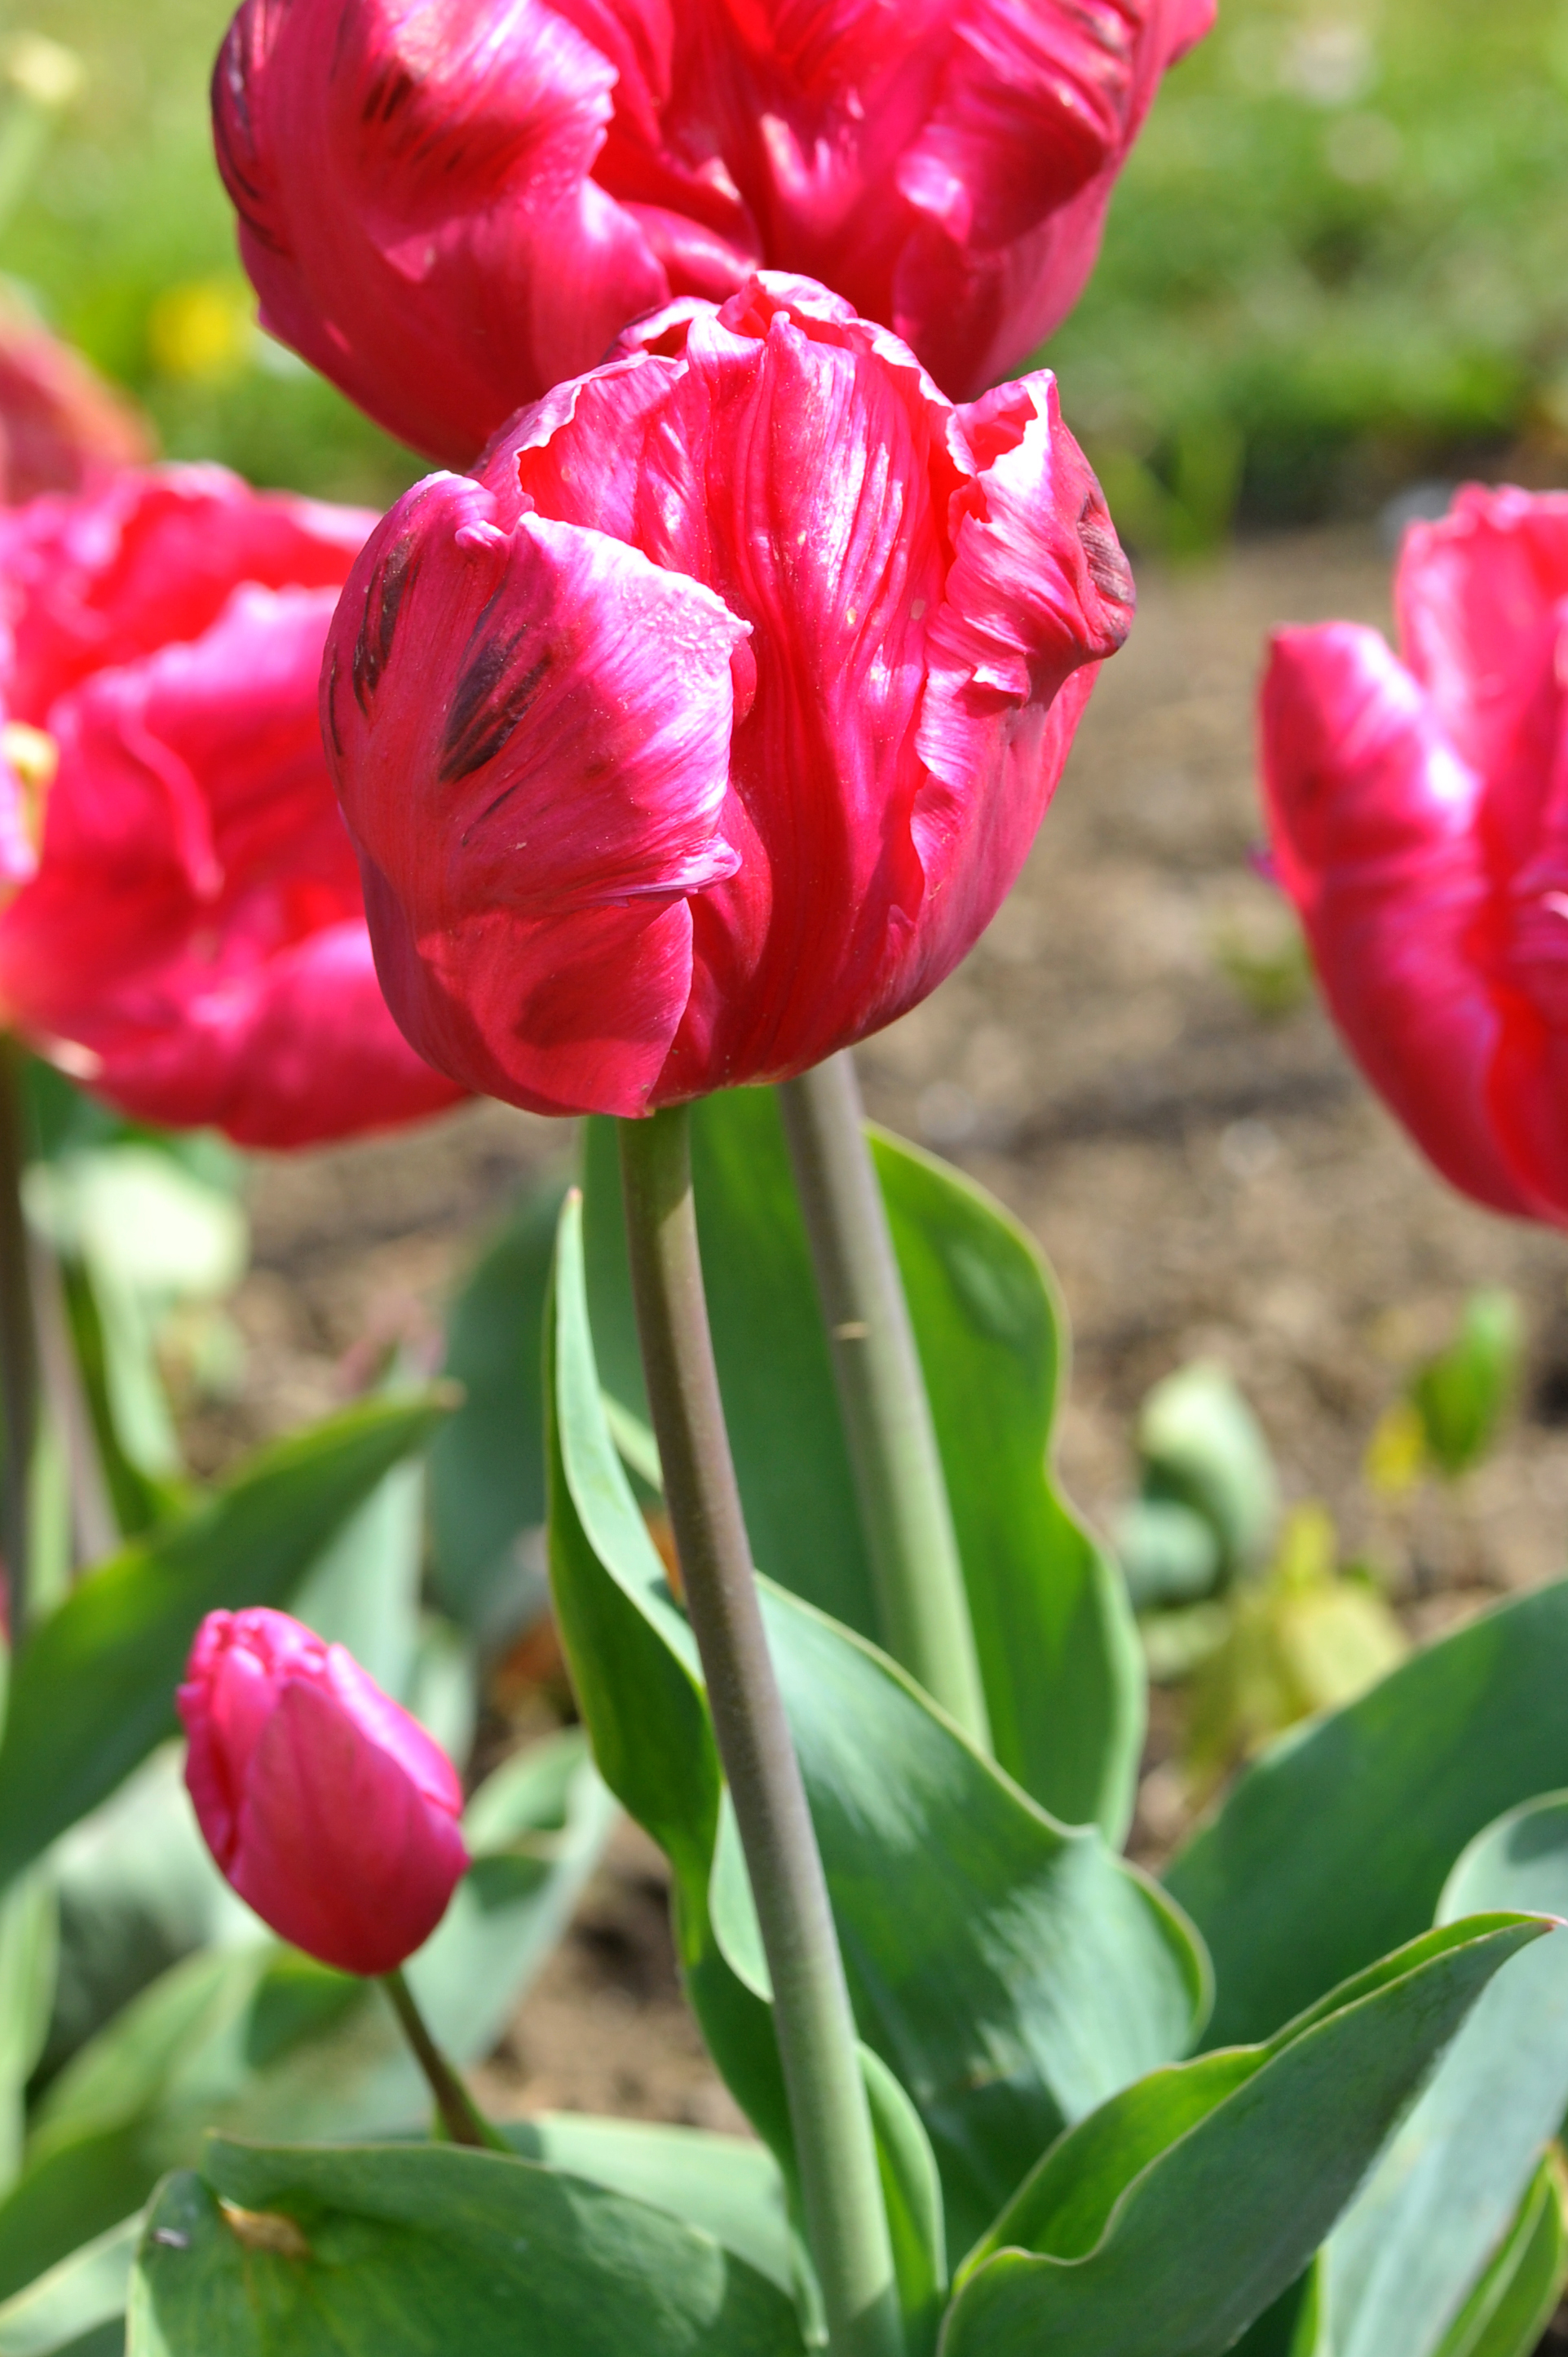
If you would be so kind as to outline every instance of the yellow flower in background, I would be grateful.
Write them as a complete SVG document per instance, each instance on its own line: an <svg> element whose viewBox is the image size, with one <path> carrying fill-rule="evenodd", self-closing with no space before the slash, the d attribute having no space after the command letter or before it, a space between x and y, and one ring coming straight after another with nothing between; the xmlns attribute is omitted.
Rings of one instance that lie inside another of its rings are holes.
<svg viewBox="0 0 1568 2357"><path fill-rule="evenodd" d="M246 283L236 274L183 282L166 288L153 303L146 322L147 354L157 374L178 381L216 383L240 374L253 362L258 338L254 297Z"/></svg>

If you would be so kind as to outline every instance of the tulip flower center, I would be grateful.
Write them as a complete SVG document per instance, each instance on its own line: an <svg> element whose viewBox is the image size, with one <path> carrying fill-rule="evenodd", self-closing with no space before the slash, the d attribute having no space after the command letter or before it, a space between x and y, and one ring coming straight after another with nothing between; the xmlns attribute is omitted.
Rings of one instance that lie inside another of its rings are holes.
<svg viewBox="0 0 1568 2357"><path fill-rule="evenodd" d="M41 849L45 808L48 791L59 770L59 755L57 741L44 730L18 722L8 722L0 726L0 759L8 766L22 790L22 819L27 838L35 854Z"/></svg>

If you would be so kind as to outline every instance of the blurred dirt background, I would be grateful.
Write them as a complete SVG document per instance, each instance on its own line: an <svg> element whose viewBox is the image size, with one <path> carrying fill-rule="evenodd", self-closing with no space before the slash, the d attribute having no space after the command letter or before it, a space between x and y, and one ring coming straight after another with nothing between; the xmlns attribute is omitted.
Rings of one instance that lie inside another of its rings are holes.
<svg viewBox="0 0 1568 2357"><path fill-rule="evenodd" d="M1294 963L1285 906L1249 864L1259 833L1252 778L1252 695L1269 624L1339 615L1387 624L1389 557L1370 530L1343 527L1243 544L1199 568L1144 570L1133 639L1103 675L1056 803L1016 891L965 967L924 1006L861 1052L865 1094L877 1116L957 1160L1003 1198L1039 1238L1058 1273L1075 1334L1076 1362L1059 1435L1061 1466L1079 1505L1106 1523L1132 1487L1132 1418L1151 1383L1194 1356L1221 1360L1262 1419L1288 1499L1326 1501L1346 1544L1381 1565L1402 1618L1417 1636L1562 1569L1568 1491L1568 1254L1553 1236L1500 1222L1462 1201L1429 1173L1358 1077ZM383 1338L420 1328L518 1185L572 1150L566 1129L486 1105L397 1140L262 1167L252 1197L256 1263L234 1307L248 1349L242 1397L192 1438L209 1458L325 1411ZM534 1989L490 2075L498 2108L574 2105L738 2126L678 1997L658 1853L627 1828L587 1895L571 1937ZM1443 1342L1469 1288L1509 1284L1524 1302L1530 1339L1525 1392L1501 1446L1460 1491L1380 1504L1361 1477L1367 1441L1413 1360ZM1167 1846L1177 1826L1161 1761L1171 1746L1172 1706L1157 1695L1140 1836L1146 1853Z"/></svg>

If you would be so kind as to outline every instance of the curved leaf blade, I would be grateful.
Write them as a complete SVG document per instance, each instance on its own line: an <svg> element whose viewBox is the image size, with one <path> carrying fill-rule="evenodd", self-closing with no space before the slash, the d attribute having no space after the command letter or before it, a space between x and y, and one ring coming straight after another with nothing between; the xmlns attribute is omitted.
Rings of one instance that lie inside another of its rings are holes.
<svg viewBox="0 0 1568 2357"><path fill-rule="evenodd" d="M1066 2120L1189 2041L1205 1996L1203 1963L1179 1916L1090 1828L1064 1829L972 1748L905 1674L865 1641L768 1582L762 1584L769 1639L811 1803L862 2036L906 2085L936 2150L954 2237L972 2238ZM563 1220L555 1301L555 1484L552 1496L552 1548L563 1634L603 1773L675 1862L688 1984L722 2072L783 2160L789 2153L769 2023L739 1911L726 1939L720 1925L718 1768L693 1642L608 1437L588 1328L578 1216L570 1205Z"/></svg>
<svg viewBox="0 0 1568 2357"><path fill-rule="evenodd" d="M1118 1843L1130 1818L1144 1712L1143 1661L1119 1572L1068 1507L1049 1467L1048 1443L1069 1357L1065 1312L1037 1246L998 1203L958 1172L886 1134L872 1132L873 1149L929 1389L957 1532L998 1759L1012 1776L1065 1823L1099 1822ZM874 1594L811 1260L774 1093L767 1089L720 1092L692 1109L694 1184L715 1351L731 1440L757 1563L769 1577L866 1638L878 1636ZM602 1379L613 1400L646 1418L625 1260L613 1124L589 1124L585 1162L589 1291Z"/></svg>
<svg viewBox="0 0 1568 2357"><path fill-rule="evenodd" d="M1547 1940L1512 1960L1485 1990L1427 2086L1329 2239L1325 2255L1329 2349L1335 2357L1434 2357L1451 2324L1508 2237L1568 2106L1568 1941ZM1557 1793L1509 1813L1471 1842L1450 1876L1437 1910L1440 1923L1503 1909L1568 1917L1568 1795Z"/></svg>
<svg viewBox="0 0 1568 2357"><path fill-rule="evenodd" d="M444 2146L344 2148L251 2147L213 2140L200 2178L182 2173L167 2179L149 2215L130 2291L128 2357L427 2357L432 2349L461 2350L464 2357L514 2357L523 2330L532 2357L616 2357L633 2347L650 2357L801 2357L802 2345L790 2305L779 2289L717 2243L660 2210L530 2162Z"/></svg>
<svg viewBox="0 0 1568 2357"><path fill-rule="evenodd" d="M1427 2068L1497 1969L1550 1927L1531 1919L1487 1917L1430 1934L1351 1981L1262 2047L1217 2052L1142 2081L1060 2140L967 2264L943 2333L942 2357L1036 2357L1044 2348L1071 2349L1074 2357L1218 2357L1301 2273Z"/></svg>
<svg viewBox="0 0 1568 2357"><path fill-rule="evenodd" d="M1445 1878L1461 1848L1495 1817L1536 1794L1568 1784L1568 1719L1561 1700L1568 1662L1568 1582L1561 1582L1496 1608L1402 1665L1352 1706L1285 1736L1243 1775L1215 1817L1187 1844L1164 1878L1203 1933L1214 1960L1218 1993L1206 2042L1212 2046L1261 2037L1380 1954L1419 1933L1431 1921Z"/></svg>

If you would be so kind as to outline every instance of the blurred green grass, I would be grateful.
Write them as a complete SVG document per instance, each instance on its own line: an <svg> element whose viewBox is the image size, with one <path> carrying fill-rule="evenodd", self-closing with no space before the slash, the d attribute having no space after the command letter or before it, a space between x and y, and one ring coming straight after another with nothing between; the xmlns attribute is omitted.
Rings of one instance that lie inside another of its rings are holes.
<svg viewBox="0 0 1568 2357"><path fill-rule="evenodd" d="M1116 197L1101 265L1083 301L1046 354L1060 372L1065 409L1100 466L1114 511L1135 540L1198 548L1240 519L1273 525L1370 510L1412 480L1507 465L1536 483L1568 480L1568 5L1545 0L1220 0L1220 26L1169 78Z"/></svg>
<svg viewBox="0 0 1568 2357"><path fill-rule="evenodd" d="M1507 464L1536 481L1568 479L1568 0L1222 0L1219 30L1170 77L1116 198L1101 264L1079 308L1046 352L1130 538L1179 554L1211 544L1235 522L1279 524L1371 509L1412 479ZM28 284L52 320L145 402L172 455L220 457L257 480L382 503L418 472L417 463L296 363L252 333L207 128L206 78L228 13L223 0L28 0L0 18L68 44L85 62L87 84L0 242L0 268Z"/></svg>

